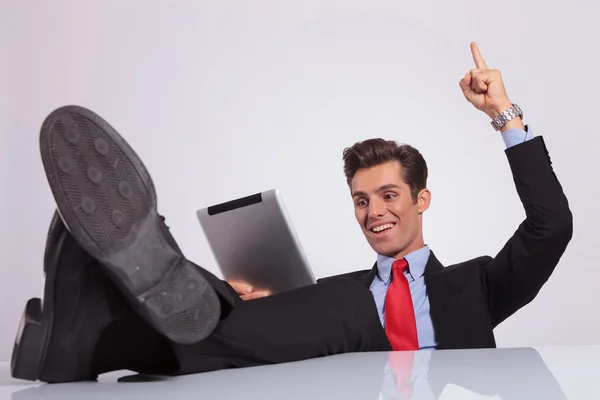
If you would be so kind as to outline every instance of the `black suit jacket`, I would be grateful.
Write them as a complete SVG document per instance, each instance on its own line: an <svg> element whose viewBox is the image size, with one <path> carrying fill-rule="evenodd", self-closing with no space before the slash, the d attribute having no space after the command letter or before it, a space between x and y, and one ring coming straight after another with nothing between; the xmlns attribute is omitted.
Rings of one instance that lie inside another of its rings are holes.
<svg viewBox="0 0 600 400"><path fill-rule="evenodd" d="M424 277L430 303L430 310L435 334L439 349L474 348L496 347L493 328L534 299L543 285L550 277L572 236L572 216L567 199L552 168L549 155L542 137L536 138L505 150L517 191L525 210L526 217L513 235L495 257L483 256L454 265L444 267L432 252L426 265ZM357 279L369 287L376 275L376 263L370 270L358 271L322 279L318 281L343 278Z"/></svg>

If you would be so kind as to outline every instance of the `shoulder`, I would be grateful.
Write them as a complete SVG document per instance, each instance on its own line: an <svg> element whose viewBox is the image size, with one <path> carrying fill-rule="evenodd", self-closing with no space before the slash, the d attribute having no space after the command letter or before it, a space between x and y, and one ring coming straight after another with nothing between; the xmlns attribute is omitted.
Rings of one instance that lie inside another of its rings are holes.
<svg viewBox="0 0 600 400"><path fill-rule="evenodd" d="M491 256L484 255L486 256L480 256L473 258L437 269L431 271L430 275L441 275L449 277L479 276L484 269L485 266L490 263L493 259Z"/></svg>
<svg viewBox="0 0 600 400"><path fill-rule="evenodd" d="M486 266L494 259L489 256L480 256L443 267L431 269L425 273L426 285L433 285L432 288L441 286L447 289L453 289L460 292L465 291L474 291L486 290L485 277Z"/></svg>
<svg viewBox="0 0 600 400"><path fill-rule="evenodd" d="M477 268L488 263L494 259L490 256L484 255L485 256L480 256L464 261L454 264L448 266L443 269L451 271L454 270L459 270L467 268Z"/></svg>
<svg viewBox="0 0 600 400"><path fill-rule="evenodd" d="M348 278L356 280L361 280L364 276L370 272L370 270L359 270L361 271L357 271L341 274L335 275L327 277L321 278L316 281L319 283L328 282L334 280L343 279Z"/></svg>

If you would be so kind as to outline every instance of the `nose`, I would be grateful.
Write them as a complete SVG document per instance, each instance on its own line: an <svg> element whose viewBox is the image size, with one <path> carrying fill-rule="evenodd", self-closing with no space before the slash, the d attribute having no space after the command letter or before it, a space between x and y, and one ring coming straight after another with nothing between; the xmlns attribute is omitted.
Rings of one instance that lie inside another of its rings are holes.
<svg viewBox="0 0 600 400"><path fill-rule="evenodd" d="M384 203L379 200L371 200L369 204L369 217L372 218L376 218L382 216L386 213L386 209Z"/></svg>

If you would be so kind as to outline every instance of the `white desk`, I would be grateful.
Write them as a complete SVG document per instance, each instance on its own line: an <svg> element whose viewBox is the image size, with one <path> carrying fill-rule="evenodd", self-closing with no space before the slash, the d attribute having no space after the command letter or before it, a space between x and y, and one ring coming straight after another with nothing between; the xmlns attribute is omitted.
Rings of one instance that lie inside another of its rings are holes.
<svg viewBox="0 0 600 400"><path fill-rule="evenodd" d="M159 378L145 382L116 382L121 377L131 376L131 372L124 371L102 375L97 382L62 384L45 384L16 380L10 377L9 363L0 363L0 399L24 400L119 399L143 400L158 399L211 399L310 400L314 399L343 400L353 399L370 400L398 398L391 366L390 357L402 358L394 361L406 369L412 366L409 386L413 399L544 399L600 399L600 346L555 347L504 349L438 351L418 351L412 360L396 353L361 353L341 355L292 363L213 372L179 377Z"/></svg>

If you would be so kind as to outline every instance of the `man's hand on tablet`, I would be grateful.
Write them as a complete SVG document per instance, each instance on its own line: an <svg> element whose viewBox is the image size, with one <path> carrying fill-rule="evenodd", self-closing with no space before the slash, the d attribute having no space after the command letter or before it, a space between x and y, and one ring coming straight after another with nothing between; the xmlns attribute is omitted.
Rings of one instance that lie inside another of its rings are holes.
<svg viewBox="0 0 600 400"><path fill-rule="evenodd" d="M228 282L233 288L243 301L255 299L268 296L271 293L268 291L262 290L252 287L252 286L242 282Z"/></svg>

